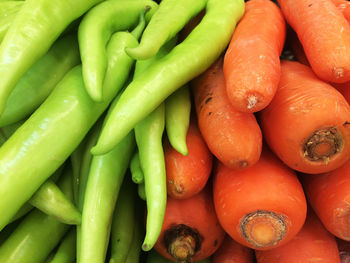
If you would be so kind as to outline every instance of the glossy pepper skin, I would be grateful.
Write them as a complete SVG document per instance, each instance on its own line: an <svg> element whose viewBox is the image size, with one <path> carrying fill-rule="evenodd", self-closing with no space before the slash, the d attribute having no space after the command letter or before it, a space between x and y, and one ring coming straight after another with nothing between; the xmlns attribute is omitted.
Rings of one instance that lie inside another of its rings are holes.
<svg viewBox="0 0 350 263"><path fill-rule="evenodd" d="M52 46L47 53L43 56L21 77L8 98L6 106L3 112L0 116L0 127L2 127L23 119L29 115L39 107L41 103L45 100L57 84L69 70L80 63L79 51L76 36L73 34L68 34L58 39Z"/></svg>
<svg viewBox="0 0 350 263"><path fill-rule="evenodd" d="M82 66L84 82L87 92L94 101L102 101L105 99L103 85L107 67L106 45L113 33L119 31L123 31L138 24L139 18L139 13L144 10L148 10L146 16L148 18L153 15L158 6L155 2L148 0L141 0L139 1L106 1L91 9L84 17L79 26L78 32L79 46L81 54Z"/></svg>
<svg viewBox="0 0 350 263"><path fill-rule="evenodd" d="M164 44L175 36L185 25L189 20L200 12L205 6L208 0L198 0L194 1L182 0L162 0L157 11L148 24L143 34L139 45L134 48L127 48L126 52L136 60L142 60L150 58L155 55Z"/></svg>
<svg viewBox="0 0 350 263"><path fill-rule="evenodd" d="M92 150L92 154L102 154L111 150L135 125L149 114L157 107L171 94L189 81L203 72L215 61L224 50L229 42L237 23L244 13L244 0L208 0L206 7L206 13L198 26L194 28L184 41L179 44L167 55L152 65L129 84L111 113L110 119L106 123L97 144Z"/></svg>
<svg viewBox="0 0 350 263"><path fill-rule="evenodd" d="M114 55L109 56L109 66L107 70L105 89L107 98L105 102L99 103L92 101L86 92L82 76L81 66L75 67L65 76L46 100L0 149L0 182L2 186L0 190L0 211L7 211L0 214L0 230L5 226L17 211L32 195L39 187L69 156L80 143L99 117L104 111L127 79L134 61L125 52L121 52L130 42L130 38L123 38L118 42L118 47L113 48ZM136 42L135 37L129 36Z"/></svg>
<svg viewBox="0 0 350 263"><path fill-rule="evenodd" d="M17 14L6 34L0 46L0 76L1 80L0 87L0 114L2 113L9 95L22 75L42 56L45 54L53 43L68 26L73 21L85 13L89 9L103 0L30 0L24 2L20 10Z"/></svg>

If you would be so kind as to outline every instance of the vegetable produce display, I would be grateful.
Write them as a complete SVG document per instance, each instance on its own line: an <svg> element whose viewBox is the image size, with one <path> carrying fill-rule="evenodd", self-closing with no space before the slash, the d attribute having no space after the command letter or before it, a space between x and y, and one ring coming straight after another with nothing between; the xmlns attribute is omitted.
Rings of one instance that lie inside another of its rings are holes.
<svg viewBox="0 0 350 263"><path fill-rule="evenodd" d="M44 0L0 0L0 263L159 263L163 262L188 263L347 263L350 258L350 0Z"/></svg>

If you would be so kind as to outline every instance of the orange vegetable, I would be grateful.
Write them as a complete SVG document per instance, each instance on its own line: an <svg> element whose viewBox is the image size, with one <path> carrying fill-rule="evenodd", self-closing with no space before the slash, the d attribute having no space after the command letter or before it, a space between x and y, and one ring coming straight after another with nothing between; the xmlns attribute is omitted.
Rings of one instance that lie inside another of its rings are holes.
<svg viewBox="0 0 350 263"><path fill-rule="evenodd" d="M276 91L280 76L280 57L284 44L286 33L286 25L282 13L276 4L269 0L251 0L245 3L245 12L243 17L237 26L225 55L223 68L226 82L226 88L228 97L233 107L237 110L244 112L255 112L259 111L268 105L272 99Z"/></svg>
<svg viewBox="0 0 350 263"><path fill-rule="evenodd" d="M212 255L219 247L223 241L225 236L225 232L220 225L216 216L213 204L211 186L208 186L196 195L186 199L180 199L168 198L164 221L160 236L154 248L163 256L171 260L176 260L179 262L195 262L206 258Z"/></svg>
<svg viewBox="0 0 350 263"><path fill-rule="evenodd" d="M240 112L234 109L228 99L226 92L224 75L222 67L223 59L219 58L208 70L191 82L193 92L198 122L198 126L203 137L207 144L209 149L215 157L229 167L235 169L240 169L248 167L252 165L258 161L261 152L262 142L262 136L260 128L253 113L246 113Z"/></svg>
<svg viewBox="0 0 350 263"><path fill-rule="evenodd" d="M328 232L323 226L315 214L310 209L305 224L301 230L291 241L284 245L277 248L266 251L256 251L257 263L306 263L310 262L325 263L340 263L340 257L335 237Z"/></svg>
<svg viewBox="0 0 350 263"><path fill-rule="evenodd" d="M300 230L305 220L307 207L306 201L302 187L294 171L286 166L268 150L264 149L259 160L254 166L241 170L234 170L227 167L221 163L219 163L214 174L214 181L213 190L215 209L220 223L226 232L236 241L245 246L256 249L262 250L277 247L286 243L294 237Z"/></svg>
<svg viewBox="0 0 350 263"><path fill-rule="evenodd" d="M253 263L254 261L254 257L253 250L247 247L243 246L235 241L228 235L227 234L223 242L217 251L213 254L212 258L211 263Z"/></svg>
<svg viewBox="0 0 350 263"><path fill-rule="evenodd" d="M350 157L350 109L349 105L343 96L332 86L318 79L314 74L310 68L297 62L287 61L282 61L281 66L281 78L278 91L269 106L262 110L260 116L260 125L262 129L265 140L277 156L292 169L306 173L315 174L330 171L344 164Z"/></svg>
<svg viewBox="0 0 350 263"><path fill-rule="evenodd" d="M319 78L330 82L339 83L350 81L350 25L343 15L332 2L332 0L277 0L288 23L294 30L297 34L310 64L313 70Z"/></svg>
<svg viewBox="0 0 350 263"><path fill-rule="evenodd" d="M350 241L350 160L346 164L335 170L323 174L311 175L307 174L300 177L302 181L308 201L323 224L329 232L338 237L345 240Z"/></svg>
<svg viewBox="0 0 350 263"><path fill-rule="evenodd" d="M199 131L195 120L192 118L189 128L187 132L186 142L188 150L188 154L186 157L172 148L168 140L166 139L163 146L165 158L167 183L167 192L170 197L182 199L188 198L200 192L205 186L212 170L212 155L209 150Z"/></svg>
<svg viewBox="0 0 350 263"><path fill-rule="evenodd" d="M346 0L333 0L331 1L335 4L339 11L341 11L348 22L350 21L350 2Z"/></svg>

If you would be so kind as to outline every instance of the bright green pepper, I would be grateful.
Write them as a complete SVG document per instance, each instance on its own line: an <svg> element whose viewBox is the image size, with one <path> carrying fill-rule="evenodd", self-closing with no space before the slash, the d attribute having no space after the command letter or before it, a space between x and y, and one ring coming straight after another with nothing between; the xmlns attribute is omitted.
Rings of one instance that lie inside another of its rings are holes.
<svg viewBox="0 0 350 263"><path fill-rule="evenodd" d="M29 201L29 203L43 212L49 215L53 216L58 220L66 224L81 224L81 214L73 204L67 198L58 187L51 179L48 179L37 191ZM72 180L69 177L68 180Z"/></svg>
<svg viewBox="0 0 350 263"><path fill-rule="evenodd" d="M166 98L178 89L203 72L217 59L227 46L231 38L236 25L244 13L244 0L208 0L206 7L206 13L201 21L192 31L183 42L179 44L167 55L152 65L145 71L132 81L125 90L105 125L97 144L92 150L92 154L102 154L107 152L113 148L137 123L143 119L162 103Z"/></svg>
<svg viewBox="0 0 350 263"><path fill-rule="evenodd" d="M136 151L133 156L130 162L130 169L132 180L134 183L139 184L144 182L144 175L141 166L140 162L139 155L138 151Z"/></svg>
<svg viewBox="0 0 350 263"><path fill-rule="evenodd" d="M0 1L0 44L1 42L4 37L18 12L21 8L24 2L22 1Z"/></svg>
<svg viewBox="0 0 350 263"><path fill-rule="evenodd" d="M70 155L83 139L101 114L105 111L109 103L128 78L129 73L134 62L125 52L119 52L132 43L137 44L137 40L129 33L123 32L128 36L115 43L119 45L110 51L115 53L109 56L108 82L105 81L106 101L102 103L97 103L91 100L85 90L80 66L75 67L64 77L45 101L17 131L0 148L0 193L0 230L9 222L16 212L34 193L40 186Z"/></svg>
<svg viewBox="0 0 350 263"><path fill-rule="evenodd" d="M179 89L172 94L166 99L165 104L165 111L166 129L169 141L172 147L177 151L186 156L188 152L186 141L187 131L190 123L191 107L191 101L189 87L185 86Z"/></svg>
<svg viewBox="0 0 350 263"><path fill-rule="evenodd" d="M19 80L39 58L45 54L53 43L67 27L73 21L82 15L93 6L103 0L26 0L14 20L7 32L0 47L0 116L3 111L8 97Z"/></svg>
<svg viewBox="0 0 350 263"><path fill-rule="evenodd" d="M147 13L147 17L152 16L158 6L155 2L148 0L141 0L139 1L106 1L96 6L87 13L80 24L78 32L79 44L81 56L84 82L88 93L94 101L101 101L105 99L103 87L104 83L104 79L107 67L107 59L105 47L112 34L117 31L125 30L138 24L139 14L142 10L149 10Z"/></svg>
<svg viewBox="0 0 350 263"><path fill-rule="evenodd" d="M147 59L155 55L163 45L175 36L185 25L189 20L200 12L205 6L208 0L198 0L194 1L182 0L163 0L160 4L158 9L154 16L153 15L143 34L140 43L140 45L134 48L127 48L126 51L129 55L137 60Z"/></svg>
<svg viewBox="0 0 350 263"><path fill-rule="evenodd" d="M79 64L80 60L77 39L74 35L70 34L58 39L46 54L42 57L22 76L9 96L7 102L6 106L0 118L0 127L10 124L23 119L33 112L48 96L56 85L70 69Z"/></svg>
<svg viewBox="0 0 350 263"><path fill-rule="evenodd" d="M68 230L70 226L62 223L54 218L43 213L36 209L35 209L27 215L7 240L2 245L0 248L0 262L5 263L35 263L44 261L53 249L59 242ZM73 197L71 175L71 169L67 168L59 181L59 185L63 193L71 200Z"/></svg>

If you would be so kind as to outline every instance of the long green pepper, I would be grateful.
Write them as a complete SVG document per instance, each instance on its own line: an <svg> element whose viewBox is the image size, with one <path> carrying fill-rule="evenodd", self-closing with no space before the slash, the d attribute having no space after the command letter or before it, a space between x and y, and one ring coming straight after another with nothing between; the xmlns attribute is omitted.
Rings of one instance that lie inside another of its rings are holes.
<svg viewBox="0 0 350 263"><path fill-rule="evenodd" d="M177 90L166 99L165 104L165 111L166 129L168 138L171 145L174 149L180 153L185 156L188 154L186 139L188 128L190 123L191 109L191 101L189 87L185 86Z"/></svg>
<svg viewBox="0 0 350 263"><path fill-rule="evenodd" d="M0 262L5 263L35 263L44 261L50 253L59 242L68 230L70 226L62 223L53 217L47 215L36 209L26 216L20 224L6 241L2 245L0 248ZM65 170L58 183L59 186L64 194L72 201L73 196L71 175L72 175L70 167L66 170Z"/></svg>
<svg viewBox="0 0 350 263"><path fill-rule="evenodd" d="M84 82L88 93L94 101L101 101L105 99L103 88L107 65L106 45L113 33L119 31L126 30L131 27L137 25L139 20L139 15L142 10L148 10L146 18L152 16L158 6L155 2L148 0L141 0L137 1L107 1L98 5L89 11L84 17L79 26L78 35L82 64Z"/></svg>
<svg viewBox="0 0 350 263"><path fill-rule="evenodd" d="M0 149L0 201L0 211L4 211L0 215L0 230L9 222L16 212L34 193L39 187L70 155L83 139L98 118L105 110L114 96L123 86L128 77L134 61L124 51L125 47L136 42L135 37L129 36L117 42L118 46L111 50L113 55L109 56L108 80L105 84L106 101L102 103L95 103L87 94L83 83L81 66L75 67L64 77L45 101Z"/></svg>
<svg viewBox="0 0 350 263"><path fill-rule="evenodd" d="M24 2L22 1L2 1L4 2L0 2L0 43L1 43L10 26L12 23L18 12L21 8Z"/></svg>
<svg viewBox="0 0 350 263"><path fill-rule="evenodd" d="M48 263L73 263L75 259L76 255L75 253L76 251L76 231L74 227L71 227L71 228L62 240L56 252L53 257Z"/></svg>
<svg viewBox="0 0 350 263"><path fill-rule="evenodd" d="M8 97L20 78L39 58L45 54L53 43L68 26L72 22L81 16L92 7L103 0L26 0L14 20L7 32L0 46L0 116L3 111Z"/></svg>
<svg viewBox="0 0 350 263"><path fill-rule="evenodd" d="M227 46L231 38L236 25L244 13L244 0L208 0L206 7L206 13L198 26L194 28L184 41L179 44L167 55L152 65L145 71L132 81L125 90L105 125L97 144L92 150L92 154L102 154L111 150L137 123L143 119L162 103L168 96L207 69L219 56Z"/></svg>
<svg viewBox="0 0 350 263"><path fill-rule="evenodd" d="M29 115L46 99L53 89L69 70L80 63L79 51L76 36L72 34L69 34L57 40L46 54L42 57L21 77L8 98L6 106L3 112L0 116L0 127L10 124L23 119Z"/></svg>
<svg viewBox="0 0 350 263"><path fill-rule="evenodd" d="M193 17L206 7L207 0L197 0L193 1L183 0L162 0L157 11L152 17L143 34L139 45L134 48L127 48L126 51L129 55L137 60L141 60L150 58L156 54L162 46L176 35L185 25Z"/></svg>

